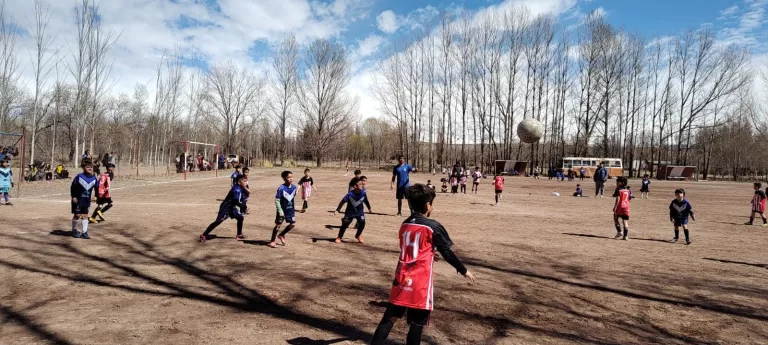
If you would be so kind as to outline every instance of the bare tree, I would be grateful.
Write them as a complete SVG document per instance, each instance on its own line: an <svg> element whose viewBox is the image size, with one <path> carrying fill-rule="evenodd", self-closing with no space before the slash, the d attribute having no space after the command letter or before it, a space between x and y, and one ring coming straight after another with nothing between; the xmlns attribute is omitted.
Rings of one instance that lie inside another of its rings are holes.
<svg viewBox="0 0 768 345"><path fill-rule="evenodd" d="M317 167L321 167L324 159L337 144L343 139L342 135L347 131L357 110L357 100L351 100L345 91L350 79L350 68L346 56L344 48L340 45L324 39L317 39L310 44L304 57L305 77L299 88L298 103L303 114L303 126L308 136L307 140L317 163Z"/></svg>
<svg viewBox="0 0 768 345"><path fill-rule="evenodd" d="M299 78L298 74L299 64L299 48L294 34L289 34L284 39L279 49L274 56L272 62L273 72L270 79L270 89L272 93L271 112L274 119L277 123L281 135L278 151L278 159L282 166L284 163L286 146L286 134L289 123L292 118L292 112L295 102Z"/></svg>
<svg viewBox="0 0 768 345"><path fill-rule="evenodd" d="M5 1L0 1L0 131L6 131L10 126L13 107L17 107L23 93L18 83L19 81L19 63L17 57L17 41L18 35L12 23L10 23L5 11Z"/></svg>
<svg viewBox="0 0 768 345"><path fill-rule="evenodd" d="M35 86L31 118L31 142L30 165L34 162L35 157L37 136L40 123L47 112L40 112L40 108L41 94L45 88L45 84L50 73L56 66L51 63L56 54L47 54L54 41L55 37L49 35L47 30L51 15L50 8L44 5L41 0L35 0L35 11L34 24L30 24L32 34L35 39L35 55L32 60L34 71Z"/></svg>

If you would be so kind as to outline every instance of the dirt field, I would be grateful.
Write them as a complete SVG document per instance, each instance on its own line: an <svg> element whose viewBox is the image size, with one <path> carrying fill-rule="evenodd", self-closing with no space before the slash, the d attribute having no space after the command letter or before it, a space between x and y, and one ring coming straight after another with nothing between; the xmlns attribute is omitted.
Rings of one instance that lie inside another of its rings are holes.
<svg viewBox="0 0 768 345"><path fill-rule="evenodd" d="M234 241L235 222L228 221L213 233L219 237L201 245L196 238L216 216L218 200L226 195L229 179L197 175L189 182L160 177L153 180L114 180L115 207L107 214L108 222L90 226L91 240L73 239L71 235L67 182L25 184L25 197L14 200L15 206L0 206L3 224L0 233L0 344L364 344L369 340L383 312L398 254L397 230L402 219L394 216L396 205L387 172L369 172L369 195L375 214L368 217L364 245L355 243L350 230L346 244L330 243L341 220L330 213L343 195L349 178L336 171L318 171L313 174L320 192L314 193L309 212L298 215L298 227L288 235L288 246L273 249L266 246L274 218L273 194L280 181L278 169L253 171L250 181L252 214L245 219L246 243ZM750 184L652 182L652 200L633 200L630 241L613 240L612 199L570 198L575 183L508 177L502 205L494 208L491 181L484 179L479 195L438 195L433 216L445 225L455 243L455 250L478 280L471 285L442 260L435 265L436 302L431 324L425 331L425 344L768 344L768 228L740 226L747 219L753 190ZM667 209L676 187L685 187L698 219L692 225L693 245L665 243L673 236ZM401 322L389 338L402 345L407 327ZM420 182L440 177L418 174L411 179ZM593 184L585 180L585 195L593 194ZM629 181L636 191L640 181ZM556 189L562 197L549 196Z"/></svg>

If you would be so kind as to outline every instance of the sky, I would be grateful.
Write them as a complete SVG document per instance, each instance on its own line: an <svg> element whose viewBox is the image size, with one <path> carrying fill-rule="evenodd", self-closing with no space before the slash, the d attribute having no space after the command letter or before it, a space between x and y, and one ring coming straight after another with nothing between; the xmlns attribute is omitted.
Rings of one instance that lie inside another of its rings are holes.
<svg viewBox="0 0 768 345"><path fill-rule="evenodd" d="M747 44L755 55L754 64L768 63L768 0L505 0L501 1L479 0L450 1L446 0L124 0L102 0L99 5L103 26L120 36L109 56L113 62L111 77L115 80L111 93L132 93L136 83L146 84L151 92L156 68L164 51L180 51L189 67L203 68L230 60L236 64L262 72L270 67L270 58L275 47L287 33L294 32L300 44L306 44L316 37L336 40L346 47L352 68L349 92L360 99L360 112L363 117L380 116L377 102L371 95L370 89L376 61L385 58L392 44L412 36L422 23L436 18L441 11L469 10L474 12L495 11L499 13L512 6L527 5L533 14L550 13L559 16L564 26L577 27L587 13L598 10L612 25L648 38L673 36L690 29L712 28L721 42ZM49 31L55 38L53 50L65 61L71 59L76 29L73 16L76 0L41 0L51 12ZM6 11L21 35L19 42L22 80L30 89L32 77L31 59L35 44L29 29L34 19L34 0L11 0L5 1ZM61 74L66 76L67 70L62 65Z"/></svg>

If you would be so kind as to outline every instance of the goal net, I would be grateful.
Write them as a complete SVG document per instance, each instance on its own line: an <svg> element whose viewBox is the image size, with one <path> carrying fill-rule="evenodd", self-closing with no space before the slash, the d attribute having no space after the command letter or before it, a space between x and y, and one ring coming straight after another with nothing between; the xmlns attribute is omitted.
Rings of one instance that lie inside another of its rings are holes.
<svg viewBox="0 0 768 345"><path fill-rule="evenodd" d="M222 158L219 151L219 147L217 144L196 142L192 141L174 141L175 152L173 152L172 164L174 164L176 174L183 174L185 181L191 173L213 173L214 176L218 177L218 171L220 167L219 161Z"/></svg>

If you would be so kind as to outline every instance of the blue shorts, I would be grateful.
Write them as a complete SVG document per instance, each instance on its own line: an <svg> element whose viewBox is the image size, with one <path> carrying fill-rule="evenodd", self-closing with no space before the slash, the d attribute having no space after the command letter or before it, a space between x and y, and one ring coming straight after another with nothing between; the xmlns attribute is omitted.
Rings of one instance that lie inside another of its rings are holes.
<svg viewBox="0 0 768 345"><path fill-rule="evenodd" d="M10 186L2 186L4 187L0 187L0 194L6 193L10 193Z"/></svg>
<svg viewBox="0 0 768 345"><path fill-rule="evenodd" d="M409 186L398 186L396 190L396 199L400 200L405 199L405 194L408 187Z"/></svg>
<svg viewBox="0 0 768 345"><path fill-rule="evenodd" d="M76 203L72 203L71 206L71 213L74 214L89 214L90 202L90 198L77 198L78 202Z"/></svg>
<svg viewBox="0 0 768 345"><path fill-rule="evenodd" d="M683 226L688 224L688 218L683 218L681 219L674 219L674 226L676 227Z"/></svg>
<svg viewBox="0 0 768 345"><path fill-rule="evenodd" d="M275 223L276 225L280 225L284 223L285 222L292 225L296 223L295 217L295 213L293 209L289 210L283 210L284 214L284 217L281 217L279 213L276 214Z"/></svg>
<svg viewBox="0 0 768 345"><path fill-rule="evenodd" d="M221 222L229 218L236 219L242 219L243 217L241 212L239 208L230 206L225 206L227 207L221 207L217 216L217 221Z"/></svg>

